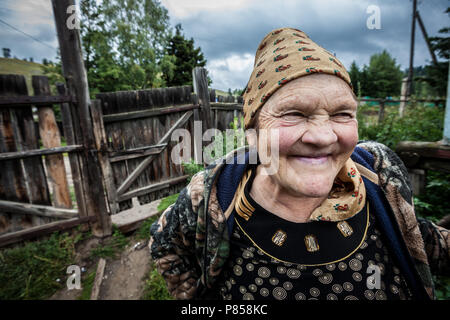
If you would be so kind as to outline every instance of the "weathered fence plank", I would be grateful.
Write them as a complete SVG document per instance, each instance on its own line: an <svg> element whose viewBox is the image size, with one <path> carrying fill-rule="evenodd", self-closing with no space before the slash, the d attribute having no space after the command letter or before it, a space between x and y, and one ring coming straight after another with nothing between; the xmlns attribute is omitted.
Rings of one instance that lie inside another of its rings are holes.
<svg viewBox="0 0 450 320"><path fill-rule="evenodd" d="M104 126L102 120L101 102L98 100L93 100L91 105L92 109L92 113L94 134L96 139L97 149L101 151L98 156L100 161L101 166L103 173L106 191L108 196L108 202L111 214L114 214L118 212L118 209L116 189L114 183L114 177L110 163L108 160L108 155L106 151L107 146L107 142L105 134Z"/></svg>
<svg viewBox="0 0 450 320"><path fill-rule="evenodd" d="M4 235L0 235L0 247L3 246L23 241L28 240L48 234L58 231L66 230L82 224L90 222L94 222L97 218L94 216L87 217L77 218L68 219L63 221L59 221L53 222L19 231L9 233Z"/></svg>
<svg viewBox="0 0 450 320"><path fill-rule="evenodd" d="M8 201L0 200L0 209L8 212L46 217L61 219L73 218L78 216L78 211L73 209L56 208L49 206L38 205Z"/></svg>
<svg viewBox="0 0 450 320"><path fill-rule="evenodd" d="M31 104L36 106L67 102L77 102L73 97L65 95L55 96L30 96L24 95L26 96L4 96L0 97L0 108L6 107L9 108L15 108L16 106L31 105Z"/></svg>
<svg viewBox="0 0 450 320"><path fill-rule="evenodd" d="M64 161L64 156L61 154L50 154L45 157L46 166L53 192L53 201L55 207L64 208L72 208L72 204ZM38 108L39 130L42 143L45 148L54 148L61 147L61 139L59 129L57 125L52 105L42 105L37 107ZM44 76L32 76L32 83L35 95L40 96L45 96L51 94L48 78Z"/></svg>
<svg viewBox="0 0 450 320"><path fill-rule="evenodd" d="M87 215L85 202L84 191L81 174L82 170L81 168L82 164L79 158L80 155L76 153L68 153L72 176L72 180L74 185L75 196L77 201L77 206L80 217L86 217ZM76 114L75 110L71 109L69 103L61 103L61 115L63 126L64 135L68 145L75 145L77 142L75 130L79 130L79 123L74 123L72 116L72 114ZM57 83L56 86L58 93L62 95L66 94L66 89L64 83ZM87 231L86 225L82 226L83 231ZM84 145L80 147L84 150Z"/></svg>
<svg viewBox="0 0 450 320"><path fill-rule="evenodd" d="M82 145L71 145L73 146L60 147L40 149L36 149L24 151L16 152L10 152L0 153L0 161L6 160L19 159L38 156L47 155L59 154L67 152L73 152L80 151L84 149Z"/></svg>
<svg viewBox="0 0 450 320"><path fill-rule="evenodd" d="M195 67L192 72L193 72L193 81L194 91L197 95L199 99L201 106L202 117L203 123L203 131L208 130L206 129L212 128L213 121L211 113L210 102L210 95L208 89L207 73L205 68L199 67Z"/></svg>

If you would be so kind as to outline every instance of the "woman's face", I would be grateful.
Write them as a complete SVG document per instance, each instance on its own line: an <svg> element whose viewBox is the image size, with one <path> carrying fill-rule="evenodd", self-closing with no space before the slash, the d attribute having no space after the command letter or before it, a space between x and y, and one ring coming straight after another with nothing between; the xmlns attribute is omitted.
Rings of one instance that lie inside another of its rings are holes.
<svg viewBox="0 0 450 320"><path fill-rule="evenodd" d="M266 140L260 132L258 136L258 148L268 148L270 142L271 130L278 130L279 155L279 163L278 170L270 177L271 181L293 196L322 197L327 196L331 189L336 176L353 151L358 141L358 126L356 118L357 103L348 84L336 76L321 74L315 74L302 77L289 82L274 93L261 109L257 120L258 130L268 129L269 133Z"/></svg>

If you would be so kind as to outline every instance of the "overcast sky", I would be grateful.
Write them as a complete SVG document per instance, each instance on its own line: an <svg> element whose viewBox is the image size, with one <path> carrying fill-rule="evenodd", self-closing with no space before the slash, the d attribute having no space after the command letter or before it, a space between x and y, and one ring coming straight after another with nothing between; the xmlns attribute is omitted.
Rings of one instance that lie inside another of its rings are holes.
<svg viewBox="0 0 450 320"><path fill-rule="evenodd" d="M225 90L245 87L251 72L256 48L264 36L273 29L286 26L298 28L306 32L311 39L335 54L348 68L354 59L359 66L369 63L370 56L385 49L393 56L403 69L408 67L411 25L412 1L408 0L226 0L161 0L162 4L168 9L171 25L182 24L185 36L194 39L195 45L201 47L207 61L207 67L215 88ZM0 22L0 48L9 47L12 55L22 59L32 57L34 61L41 62L43 58L54 60L58 46L50 0L0 0L0 19L41 41L36 41L14 30ZM429 35L436 36L441 28L450 26L449 16L444 13L450 2L446 0L418 0L418 8ZM420 29L417 23L414 66L427 64L431 59ZM366 9L372 5L379 6L381 29L369 29L366 22L371 16Z"/></svg>

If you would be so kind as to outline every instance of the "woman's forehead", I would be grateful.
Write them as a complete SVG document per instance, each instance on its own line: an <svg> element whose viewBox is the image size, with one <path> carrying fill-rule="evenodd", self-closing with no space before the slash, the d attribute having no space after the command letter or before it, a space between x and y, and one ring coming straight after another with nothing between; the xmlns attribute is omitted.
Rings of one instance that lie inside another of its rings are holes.
<svg viewBox="0 0 450 320"><path fill-rule="evenodd" d="M341 105L356 106L357 104L353 94L351 90L345 82L339 78L334 76L320 74L302 77L294 80L290 82L276 92L266 103L264 107L267 109L290 107L300 107L311 108L325 104L330 107L340 107Z"/></svg>

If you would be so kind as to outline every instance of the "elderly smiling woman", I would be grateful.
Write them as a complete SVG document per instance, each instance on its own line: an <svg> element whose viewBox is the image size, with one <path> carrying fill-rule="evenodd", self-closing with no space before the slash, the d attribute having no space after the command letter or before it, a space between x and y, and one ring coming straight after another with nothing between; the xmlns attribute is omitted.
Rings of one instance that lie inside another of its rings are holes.
<svg viewBox="0 0 450 320"><path fill-rule="evenodd" d="M287 299L294 300L317 299L340 300L429 299L434 297L431 274L448 272L449 248L448 231L425 220L417 220L414 213L411 190L406 169L399 158L390 149L376 142L358 142L357 101L353 93L349 76L342 64L331 54L316 44L302 30L283 28L270 32L261 42L256 53L254 69L244 94L244 127L257 134L248 134L243 164L238 161L239 151L233 152L194 176L189 184L181 193L176 203L168 208L151 228L150 251L158 269L166 280L170 294L179 299ZM278 152L271 152L274 143Z"/></svg>

